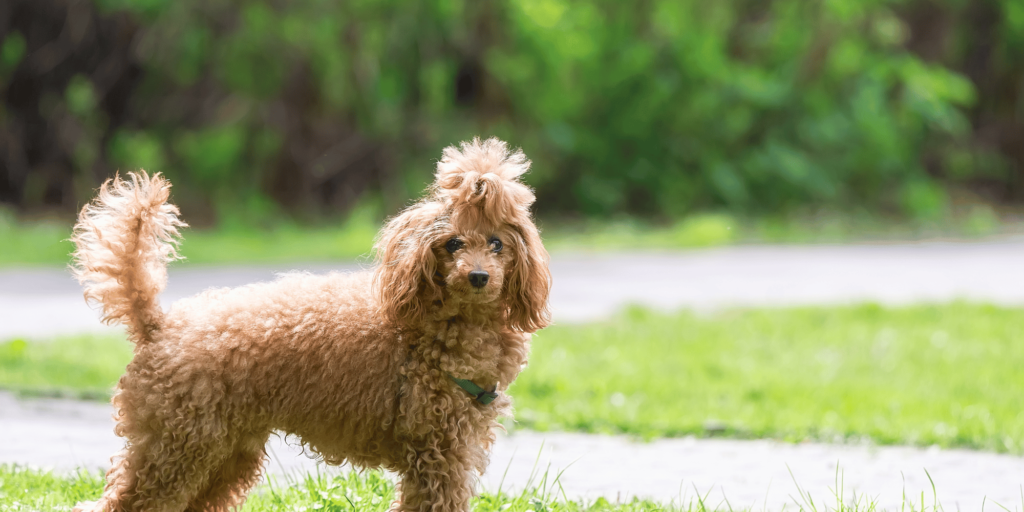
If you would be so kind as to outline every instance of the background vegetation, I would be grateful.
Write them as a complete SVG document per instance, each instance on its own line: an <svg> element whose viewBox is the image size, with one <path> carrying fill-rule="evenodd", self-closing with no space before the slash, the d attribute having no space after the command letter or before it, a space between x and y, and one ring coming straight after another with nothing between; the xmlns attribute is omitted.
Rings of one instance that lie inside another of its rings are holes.
<svg viewBox="0 0 1024 512"><path fill-rule="evenodd" d="M113 170L143 167L168 174L176 184L176 198L193 224L262 226L287 214L304 222L343 213L357 204L388 214L420 192L442 147L477 134L500 136L525 149L536 164L529 180L538 188L541 214L601 218L625 213L664 221L704 210L754 216L803 209L865 209L916 218L940 218L960 199L1011 203L1024 199L1024 87L1024 6L1015 0L654 0L635 2L600 0L365 0L346 2L323 0L9 0L0 7L0 201L25 212L74 211Z"/></svg>

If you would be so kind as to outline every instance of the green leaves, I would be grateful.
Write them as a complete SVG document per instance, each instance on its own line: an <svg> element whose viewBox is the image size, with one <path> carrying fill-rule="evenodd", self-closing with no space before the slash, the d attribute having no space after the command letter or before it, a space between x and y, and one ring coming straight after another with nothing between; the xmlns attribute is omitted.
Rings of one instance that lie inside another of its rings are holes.
<svg viewBox="0 0 1024 512"><path fill-rule="evenodd" d="M176 142L176 150L184 159L187 167L200 183L206 186L215 186L226 182L226 177L233 175L237 165L241 162L246 140L246 134L241 126L233 126L215 127L193 132L186 132L180 135Z"/></svg>
<svg viewBox="0 0 1024 512"><path fill-rule="evenodd" d="M278 94L289 70L289 55L284 51L276 33L279 26L276 13L264 4L256 2L248 5L243 9L241 26L223 41L217 60L217 74L219 79L232 90L248 94L258 98L269 98Z"/></svg>
<svg viewBox="0 0 1024 512"><path fill-rule="evenodd" d="M0 44L0 81L4 77L10 74L21 61L24 56L26 49L26 42L23 36L18 32L11 32Z"/></svg>
<svg viewBox="0 0 1024 512"><path fill-rule="evenodd" d="M222 3L104 0L109 5L144 12L150 26L140 50L151 76L146 101L202 90L206 103L186 119L167 106L143 131L160 146L143 148L158 162L190 177L179 186L221 190L245 177L311 172L306 166L352 132L388 150L396 184L428 181L432 161L442 146L475 135L499 135L526 149L537 169L531 176L546 209L603 217L629 212L672 220L700 211L731 210L740 214L775 213L804 206L842 208L863 205L916 216L942 202L919 191L941 186L947 176L962 181L1006 166L987 156L947 157L948 148L967 148L971 127L964 112L979 100L971 82L950 69L924 61L905 51L910 29L894 2L849 0L765 2L680 0L634 3L603 0L520 0L486 5L456 0L417 3L397 0L267 2L246 0L235 6ZM473 69L471 100L455 102L456 75ZM259 138L268 133L284 143L258 154ZM1009 26L1022 16L1009 1L1003 9ZM299 160L295 142L316 139ZM18 55L16 39L3 45L2 55ZM925 173L924 160L941 162L940 172ZM122 138L114 137L111 150L123 153ZM227 121L234 104L246 105Z"/></svg>

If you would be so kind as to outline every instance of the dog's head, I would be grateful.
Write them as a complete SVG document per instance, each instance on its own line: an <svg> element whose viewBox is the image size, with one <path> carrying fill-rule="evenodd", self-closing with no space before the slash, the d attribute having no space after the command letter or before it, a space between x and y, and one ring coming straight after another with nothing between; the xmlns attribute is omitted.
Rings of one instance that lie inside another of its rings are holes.
<svg viewBox="0 0 1024 512"><path fill-rule="evenodd" d="M530 162L520 150L511 151L503 141L493 138L482 142L478 139L445 149L437 168L436 179L427 197L390 220L380 233L375 248L377 263L374 279L374 287L385 317L400 324L415 325L422 321L432 306L457 303L464 308L500 306L507 314L507 321L512 328L526 332L536 331L550 323L547 302L550 285L548 258L529 210L536 197L519 179L529 168Z"/></svg>

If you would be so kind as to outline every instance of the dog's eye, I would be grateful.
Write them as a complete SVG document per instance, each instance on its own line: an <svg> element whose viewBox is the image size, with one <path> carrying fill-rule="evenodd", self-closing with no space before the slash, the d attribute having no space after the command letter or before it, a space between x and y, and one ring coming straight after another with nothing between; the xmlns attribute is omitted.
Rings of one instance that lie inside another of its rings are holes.
<svg viewBox="0 0 1024 512"><path fill-rule="evenodd" d="M489 241L489 244L493 252L500 252L503 247L501 240L496 237L492 237Z"/></svg>
<svg viewBox="0 0 1024 512"><path fill-rule="evenodd" d="M453 238L447 241L445 246L446 250L450 253L454 253L459 250L463 246L463 242L457 238Z"/></svg>

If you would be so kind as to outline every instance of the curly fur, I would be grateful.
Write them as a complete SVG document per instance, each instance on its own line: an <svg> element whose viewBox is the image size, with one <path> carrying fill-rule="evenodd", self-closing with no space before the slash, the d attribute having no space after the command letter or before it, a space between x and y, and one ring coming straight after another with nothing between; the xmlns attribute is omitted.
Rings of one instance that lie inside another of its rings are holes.
<svg viewBox="0 0 1024 512"><path fill-rule="evenodd" d="M115 177L83 211L76 229L75 273L86 286L86 298L102 303L105 321L126 323L137 348L113 398L118 435L125 438L125 449L113 459L101 500L78 505L77 510L137 511L226 510L240 506L263 470L265 442L274 430L296 435L327 463L386 468L401 476L395 511L468 511L475 475L485 470L498 416L511 416L511 400L504 392L527 362L530 334L548 324L549 259L528 210L535 196L518 178L530 167L524 155L495 139L475 140L445 150L429 195L390 220L378 235L375 270L356 274L296 275L234 289L213 289L175 304L164 314L155 300L166 279L165 265L174 255L178 211L166 202L170 185L158 176L132 174L129 182ZM450 374L502 392L493 403L481 405L448 378ZM471 286L468 273L483 270L491 276L483 287ZM445 248L453 238L460 242L454 254Z"/></svg>
<svg viewBox="0 0 1024 512"><path fill-rule="evenodd" d="M102 185L97 200L83 208L71 237L77 248L74 254L73 274L85 288L85 299L102 305L104 324L123 323L127 325L133 341L144 342L160 322L163 314L156 300L167 281L166 264L177 258L178 228L186 225L177 219L178 209L167 203L171 185L157 174L151 177L142 172L130 176L131 182L117 178Z"/></svg>

